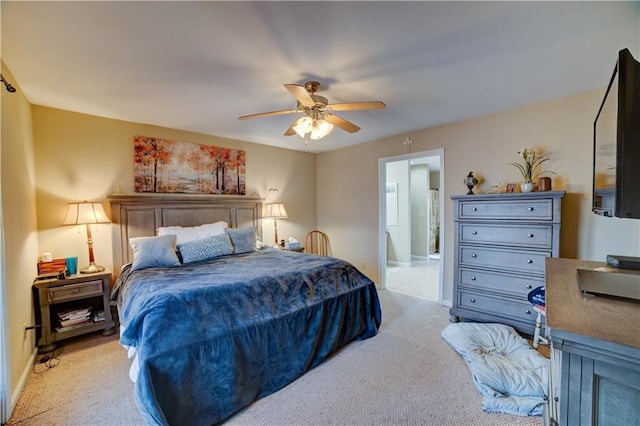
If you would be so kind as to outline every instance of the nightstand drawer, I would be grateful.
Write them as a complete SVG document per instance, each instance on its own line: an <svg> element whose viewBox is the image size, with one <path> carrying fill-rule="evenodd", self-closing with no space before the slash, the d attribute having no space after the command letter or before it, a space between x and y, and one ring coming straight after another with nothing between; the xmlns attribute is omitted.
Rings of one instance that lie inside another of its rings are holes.
<svg viewBox="0 0 640 426"><path fill-rule="evenodd" d="M459 272L460 281L459 286L471 288L479 290L513 295L525 299L531 290L545 284L545 277L527 277L504 273L500 273L487 271L461 268Z"/></svg>
<svg viewBox="0 0 640 426"><path fill-rule="evenodd" d="M494 249L479 247L461 246L459 249L459 265L464 266L485 267L501 269L508 271L512 271L529 272L544 275L545 271L545 258L551 256L552 252L519 251L503 249Z"/></svg>
<svg viewBox="0 0 640 426"><path fill-rule="evenodd" d="M71 284L62 286L49 288L49 297L52 303L92 296L99 296L103 294L102 280L95 280L87 282L75 284Z"/></svg>
<svg viewBox="0 0 640 426"><path fill-rule="evenodd" d="M542 225L538 226L534 225L489 225L481 224L465 223L460 225L460 242L469 243L486 243L500 245L512 245L535 248L551 249L553 240L553 231L550 226Z"/></svg>
<svg viewBox="0 0 640 426"><path fill-rule="evenodd" d="M532 306L526 301L521 301L510 299L506 299L498 297L492 297L487 295L471 292L461 291L459 297L459 303L461 307L478 311L485 312L495 315L505 317L516 319L522 321L535 323L537 315Z"/></svg>
<svg viewBox="0 0 640 426"><path fill-rule="evenodd" d="M460 219L469 219L473 218L480 219L498 219L502 221L509 220L552 220L553 216L553 203L552 199L532 199L532 200L492 201L460 201L458 214Z"/></svg>

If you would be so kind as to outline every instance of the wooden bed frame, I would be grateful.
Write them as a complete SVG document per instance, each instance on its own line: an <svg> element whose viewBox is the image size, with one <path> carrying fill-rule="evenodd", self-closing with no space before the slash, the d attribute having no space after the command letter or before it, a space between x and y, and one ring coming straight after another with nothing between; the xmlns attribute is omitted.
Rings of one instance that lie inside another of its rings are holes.
<svg viewBox="0 0 640 426"><path fill-rule="evenodd" d="M128 238L156 235L158 228L164 226L194 226L221 221L227 222L231 228L255 227L258 235L262 236L262 198L238 196L210 195L201 196L189 195L109 195L108 198L111 210L111 218L114 225L112 230L113 270L116 277L123 265L132 261L133 257Z"/></svg>

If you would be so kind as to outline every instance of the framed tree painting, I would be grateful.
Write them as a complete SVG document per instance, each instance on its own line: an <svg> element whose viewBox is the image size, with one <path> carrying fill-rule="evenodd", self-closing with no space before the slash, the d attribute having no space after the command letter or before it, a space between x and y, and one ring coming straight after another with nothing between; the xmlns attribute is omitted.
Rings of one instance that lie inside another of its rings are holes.
<svg viewBox="0 0 640 426"><path fill-rule="evenodd" d="M245 164L245 151L206 145L202 145L149 137L137 136L134 140L134 182L135 192L144 193L179 193L202 194L226 194L245 195L246 191Z"/></svg>

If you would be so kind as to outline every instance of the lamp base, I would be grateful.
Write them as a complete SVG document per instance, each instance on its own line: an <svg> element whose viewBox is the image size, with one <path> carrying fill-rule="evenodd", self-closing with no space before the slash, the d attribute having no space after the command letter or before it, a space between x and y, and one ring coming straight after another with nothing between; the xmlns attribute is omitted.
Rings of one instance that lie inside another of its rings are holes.
<svg viewBox="0 0 640 426"><path fill-rule="evenodd" d="M105 267L97 265L93 262L92 261L89 265L79 270L80 273L85 274L101 272L105 270Z"/></svg>

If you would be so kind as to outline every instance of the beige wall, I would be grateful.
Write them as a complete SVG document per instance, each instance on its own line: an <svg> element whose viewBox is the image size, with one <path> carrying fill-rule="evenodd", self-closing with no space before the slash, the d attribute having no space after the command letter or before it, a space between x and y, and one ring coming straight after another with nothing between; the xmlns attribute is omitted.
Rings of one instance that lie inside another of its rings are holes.
<svg viewBox="0 0 640 426"><path fill-rule="evenodd" d="M307 231L315 227L316 214L315 173L315 158L313 154L153 126L98 117L39 106L33 106L33 117L38 213L39 242L41 251L50 251L57 257L78 256L80 268L88 263L85 228L79 227L61 227L67 202L81 200L104 200L118 185L124 193L133 194L133 139L138 135L172 139L179 141L246 150L246 170L247 196L255 192L267 202L276 201L285 203L289 219L278 220L278 233L281 238L293 237L302 241ZM110 225L97 225L92 228L96 263L106 266L112 265ZM263 227L265 242L273 242L273 222L265 220ZM269 192L268 188L279 188L278 192Z"/></svg>
<svg viewBox="0 0 640 426"><path fill-rule="evenodd" d="M31 115L30 105L11 73L2 62L2 74L17 89L15 93L9 93L1 85L1 138L0 165L3 247L5 268L2 272L5 289L8 324L6 328L8 344L11 403L15 404L20 383L25 380L30 367L31 357L35 355L35 333L31 331L24 335L23 324L34 324L31 285L36 272L36 263L38 252L36 215L35 180Z"/></svg>
<svg viewBox="0 0 640 426"><path fill-rule="evenodd" d="M551 152L551 159L545 169L557 172L553 176L553 189L568 191L563 203L563 215L561 235L561 256L603 261L607 254L640 255L640 221L636 220L598 217L590 212L592 171L592 124L604 92L598 90L545 103L396 136L317 155L318 227L329 233L334 254L350 261L358 266L366 264L365 273L378 282L378 158L406 155L403 142L408 135L413 139L412 153L443 148L445 161L444 180L445 211L441 215L444 231L444 300L450 301L452 296L453 224L450 195L466 193L466 188L462 181L471 169L481 181L475 192L488 192L490 187L498 182L518 182L519 173L510 163L518 160L518 151L525 147L537 147Z"/></svg>

